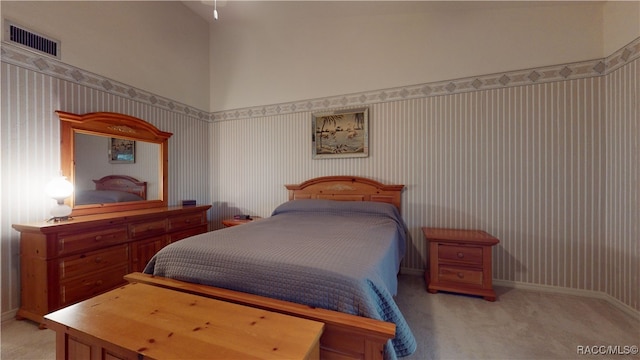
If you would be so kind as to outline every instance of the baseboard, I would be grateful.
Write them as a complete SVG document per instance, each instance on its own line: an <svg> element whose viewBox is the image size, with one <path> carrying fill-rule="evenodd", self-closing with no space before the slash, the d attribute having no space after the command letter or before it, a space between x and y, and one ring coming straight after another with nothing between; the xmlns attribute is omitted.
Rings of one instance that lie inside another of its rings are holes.
<svg viewBox="0 0 640 360"><path fill-rule="evenodd" d="M406 275L411 275L422 276L424 272L423 270L411 268L401 268L400 273Z"/></svg>
<svg viewBox="0 0 640 360"><path fill-rule="evenodd" d="M634 309L615 298L603 292L597 291L578 289L568 288L556 286L536 284L494 279L493 284L497 286L501 286L534 291L555 293L586 297L601 299L605 300L613 306L635 319L640 321L640 311Z"/></svg>
<svg viewBox="0 0 640 360"><path fill-rule="evenodd" d="M568 288L556 286L545 285L503 280L493 279L493 285L533 291L545 292L572 295L586 297L601 299L605 300L613 306L635 319L640 321L640 311L634 309L615 298L603 292L597 291L577 289ZM424 271L419 269L401 268L401 274L410 275L422 276Z"/></svg>
<svg viewBox="0 0 640 360"><path fill-rule="evenodd" d="M2 313L1 317L1 321L3 322L9 320L14 319L17 313L17 309L13 309L15 310L12 310Z"/></svg>

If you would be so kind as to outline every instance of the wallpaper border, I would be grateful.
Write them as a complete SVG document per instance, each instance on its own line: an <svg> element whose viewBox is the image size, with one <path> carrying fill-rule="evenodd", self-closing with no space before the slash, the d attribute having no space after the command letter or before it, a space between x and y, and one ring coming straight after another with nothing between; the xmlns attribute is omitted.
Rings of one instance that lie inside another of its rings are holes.
<svg viewBox="0 0 640 360"><path fill-rule="evenodd" d="M449 80L333 96L329 97L213 112L207 112L90 72L3 41L0 49L1 61L93 88L208 122L236 120L309 111L328 110L339 108L454 94L475 91L486 90L599 76L605 75L640 57L640 36L606 58L534 68Z"/></svg>

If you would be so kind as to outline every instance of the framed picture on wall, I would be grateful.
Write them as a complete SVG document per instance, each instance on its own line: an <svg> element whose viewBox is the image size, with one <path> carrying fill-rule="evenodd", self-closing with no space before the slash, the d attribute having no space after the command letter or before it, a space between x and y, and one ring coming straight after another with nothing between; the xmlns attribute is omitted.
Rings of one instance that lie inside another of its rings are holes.
<svg viewBox="0 0 640 360"><path fill-rule="evenodd" d="M109 143L109 162L113 164L120 164L135 163L135 140L130 140L118 138L110 138Z"/></svg>
<svg viewBox="0 0 640 360"><path fill-rule="evenodd" d="M313 114L312 119L312 137L313 159L340 158L367 157L369 153L368 134L368 108L359 108L357 109L339 110L335 111L318 113Z"/></svg>

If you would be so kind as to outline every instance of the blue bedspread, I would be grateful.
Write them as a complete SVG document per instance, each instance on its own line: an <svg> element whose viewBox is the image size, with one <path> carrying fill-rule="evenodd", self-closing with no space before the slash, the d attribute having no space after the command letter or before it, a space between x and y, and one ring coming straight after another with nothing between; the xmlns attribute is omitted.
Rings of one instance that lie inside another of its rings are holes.
<svg viewBox="0 0 640 360"><path fill-rule="evenodd" d="M397 275L406 247L406 228L396 208L390 204L370 202L342 202L326 200L295 200L283 204L275 209L271 217L242 225L194 236L169 245L156 254L146 267L144 273L255 294L395 323L397 336L387 344L386 354L389 359L414 353L417 343L393 298L397 291Z"/></svg>

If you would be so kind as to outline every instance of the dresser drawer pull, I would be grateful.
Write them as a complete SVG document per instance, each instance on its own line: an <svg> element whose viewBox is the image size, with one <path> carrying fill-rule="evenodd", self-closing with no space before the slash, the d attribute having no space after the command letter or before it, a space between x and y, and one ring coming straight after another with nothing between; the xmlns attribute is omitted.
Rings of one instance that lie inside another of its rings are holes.
<svg viewBox="0 0 640 360"><path fill-rule="evenodd" d="M102 235L98 235L95 237L95 241L100 241L104 238L103 237Z"/></svg>
<svg viewBox="0 0 640 360"><path fill-rule="evenodd" d="M458 252L457 255L457 257L461 259L464 258L464 253L462 252Z"/></svg>
<svg viewBox="0 0 640 360"><path fill-rule="evenodd" d="M95 259L95 263L101 263L102 261L102 257L96 257Z"/></svg>
<svg viewBox="0 0 640 360"><path fill-rule="evenodd" d="M462 279L464 278L464 274L462 272L458 272L457 274L458 278Z"/></svg>
<svg viewBox="0 0 640 360"><path fill-rule="evenodd" d="M103 284L103 280L98 280L93 283L89 281L85 280L84 282L83 280L83 285L86 286L101 286Z"/></svg>

